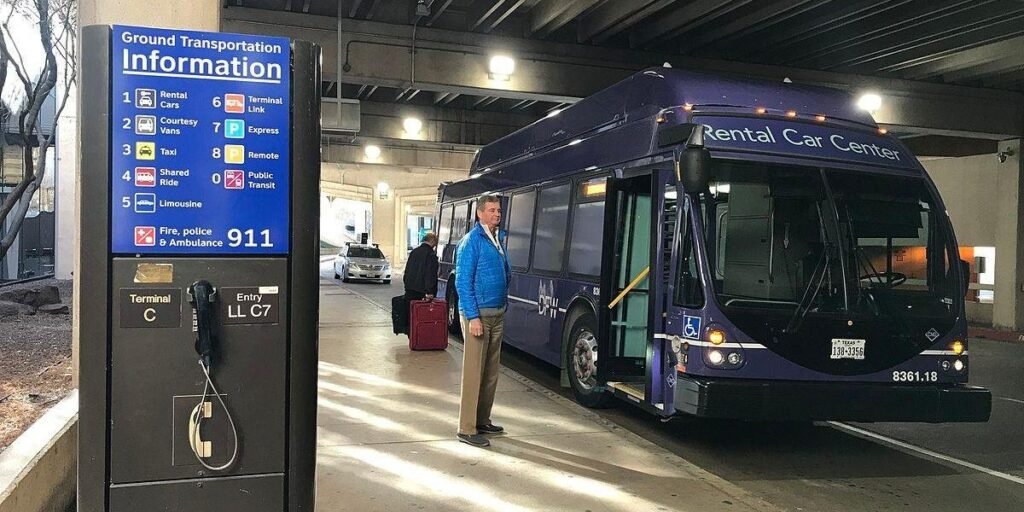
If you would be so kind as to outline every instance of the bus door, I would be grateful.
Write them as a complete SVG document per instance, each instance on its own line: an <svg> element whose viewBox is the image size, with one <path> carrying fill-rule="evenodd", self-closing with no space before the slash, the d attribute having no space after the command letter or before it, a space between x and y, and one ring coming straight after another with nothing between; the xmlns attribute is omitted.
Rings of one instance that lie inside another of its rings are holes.
<svg viewBox="0 0 1024 512"><path fill-rule="evenodd" d="M605 383L610 391L636 404L670 414L671 393L666 394L664 380L671 377L664 371L662 339L654 340L654 334L662 332L666 262L670 255L664 252L665 247L671 248L670 238L675 229L665 229L665 221L674 222L674 199L671 214L667 216L665 190L672 175L669 171L654 170L649 174L626 178L609 178L606 199L604 246L602 258L600 323L598 341L598 380Z"/></svg>

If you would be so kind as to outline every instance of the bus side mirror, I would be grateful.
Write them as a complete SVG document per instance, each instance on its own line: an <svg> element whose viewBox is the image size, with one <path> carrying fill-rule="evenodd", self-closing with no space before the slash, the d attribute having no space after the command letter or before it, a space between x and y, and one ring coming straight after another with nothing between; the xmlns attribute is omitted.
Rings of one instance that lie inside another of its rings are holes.
<svg viewBox="0 0 1024 512"><path fill-rule="evenodd" d="M692 193L704 191L708 187L710 163L710 154L704 144L704 133L702 125L689 125L693 127L685 146L679 155L676 166L677 180L683 185L685 192Z"/></svg>

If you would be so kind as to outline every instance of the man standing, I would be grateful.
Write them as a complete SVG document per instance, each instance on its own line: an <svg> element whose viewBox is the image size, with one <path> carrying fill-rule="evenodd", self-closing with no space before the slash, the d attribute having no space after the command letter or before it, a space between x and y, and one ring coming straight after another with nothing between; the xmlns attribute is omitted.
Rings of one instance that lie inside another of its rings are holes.
<svg viewBox="0 0 1024 512"><path fill-rule="evenodd" d="M490 418L498 377L503 329L503 322L511 273L504 246L506 233L498 229L501 216L501 205L499 197L494 195L483 195L478 199L476 214L479 222L460 242L457 250L455 285L458 295L461 325L465 340L458 439L462 442L479 447L489 446L490 442L482 435L503 432L503 428L492 423Z"/></svg>
<svg viewBox="0 0 1024 512"><path fill-rule="evenodd" d="M406 265L403 281L405 288L405 298L407 302L423 299L431 299L436 295L438 284L438 259L435 253L435 249L438 243L438 236L432 232L428 232L424 236L420 245L410 253Z"/></svg>

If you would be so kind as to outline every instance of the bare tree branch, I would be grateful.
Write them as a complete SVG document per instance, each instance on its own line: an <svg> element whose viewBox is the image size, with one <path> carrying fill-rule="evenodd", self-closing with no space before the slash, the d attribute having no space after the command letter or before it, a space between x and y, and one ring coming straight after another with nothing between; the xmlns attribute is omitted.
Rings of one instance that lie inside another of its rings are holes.
<svg viewBox="0 0 1024 512"><path fill-rule="evenodd" d="M6 78L7 63L14 69L22 85L25 101L19 116L19 133L22 143L22 179L0 206L0 225L12 217L8 231L0 241L0 260L4 257L18 235L36 192L41 188L47 169L46 158L55 137L56 129L44 135L41 128L46 122L42 117L42 107L56 86L58 79L57 54L61 57L65 72L61 81L64 86L53 119L54 125L66 106L70 92L70 86L76 82L75 14L77 4L75 0L31 0L35 13L23 13L37 20L39 41L44 50L45 62L36 79L32 80L8 24L18 7L29 2L24 0L13 0L11 9L0 33L0 90ZM58 29L55 33L52 28L55 22ZM4 107L0 103L0 118ZM38 148L37 154L33 155L33 148Z"/></svg>

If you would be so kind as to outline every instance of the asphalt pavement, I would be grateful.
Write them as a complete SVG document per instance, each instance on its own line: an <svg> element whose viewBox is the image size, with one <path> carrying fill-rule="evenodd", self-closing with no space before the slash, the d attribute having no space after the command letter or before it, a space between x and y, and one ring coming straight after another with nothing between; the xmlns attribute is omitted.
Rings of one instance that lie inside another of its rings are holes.
<svg viewBox="0 0 1024 512"><path fill-rule="evenodd" d="M898 423L764 423L729 421L711 421L682 416L666 423L626 404L599 411L600 416L785 510L871 511L902 510L940 512L1024 510L1024 344L970 338L969 343L971 384L987 387L993 394L993 410L990 422L954 424ZM507 346L502 355L502 364L555 392L571 398L571 393L559 386L558 369ZM391 285L358 283L336 284L390 308L390 297L403 293L399 274ZM326 262L321 275L330 278L330 264Z"/></svg>

